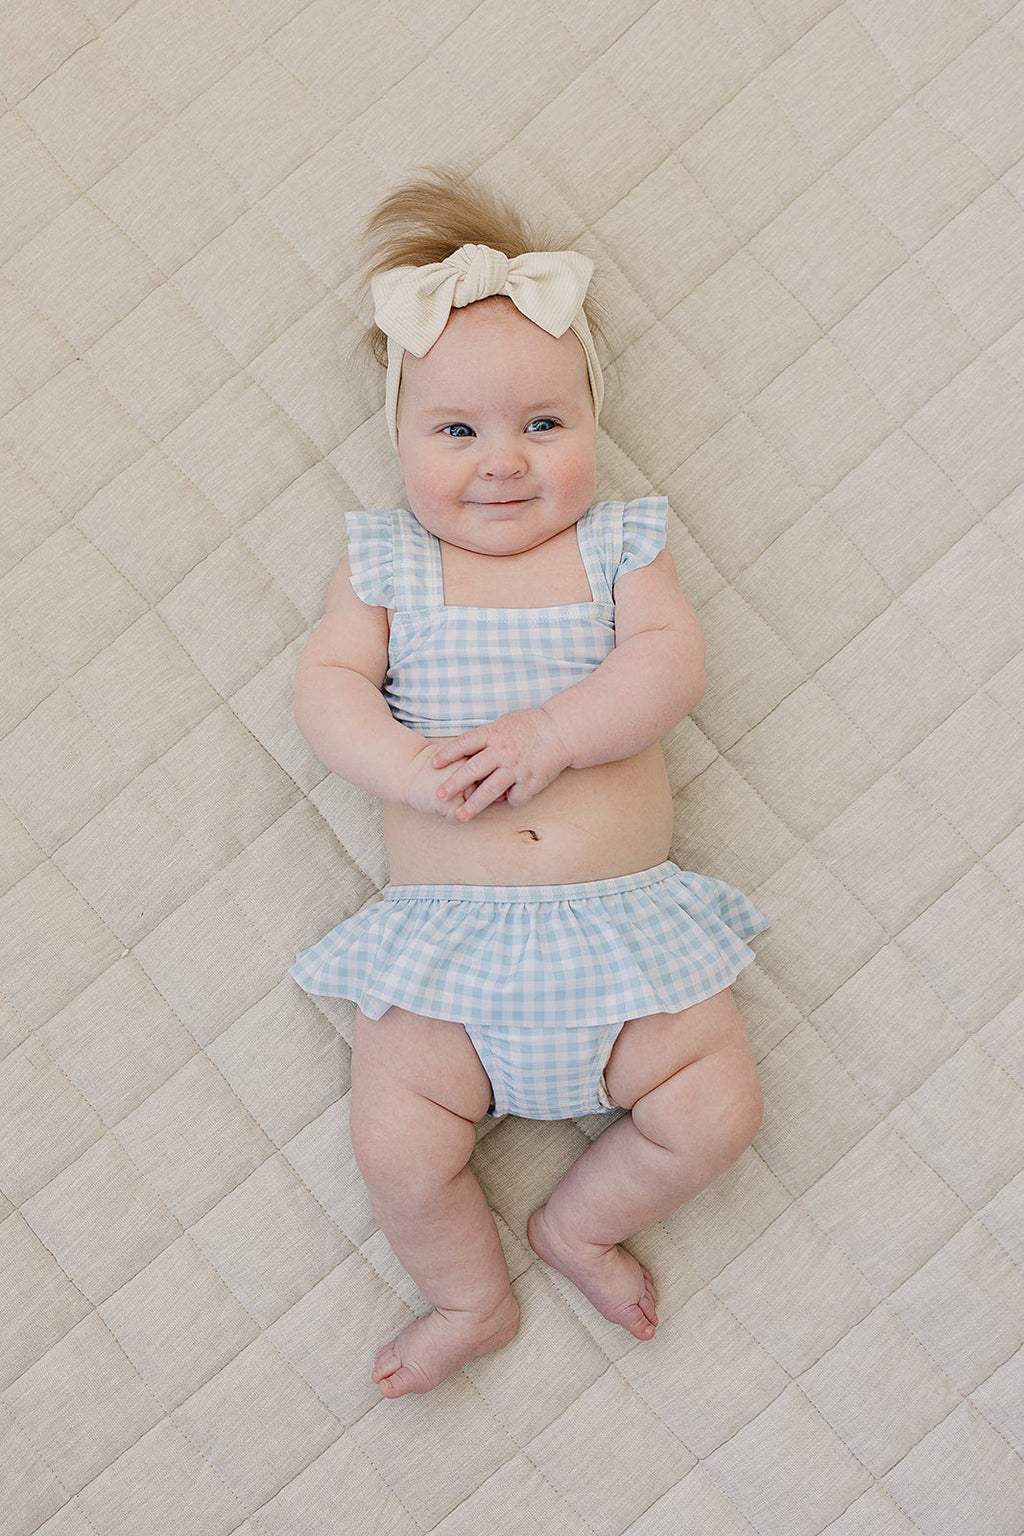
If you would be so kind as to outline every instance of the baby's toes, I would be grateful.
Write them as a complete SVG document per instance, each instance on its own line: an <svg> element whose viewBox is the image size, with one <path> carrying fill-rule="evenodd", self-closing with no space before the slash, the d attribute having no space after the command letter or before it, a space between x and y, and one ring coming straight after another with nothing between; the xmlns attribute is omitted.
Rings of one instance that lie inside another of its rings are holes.
<svg viewBox="0 0 1024 1536"><path fill-rule="evenodd" d="M616 1320L638 1339L647 1340L653 1338L658 1324L656 1305L656 1295L652 1278L646 1270L641 1269L643 1283L639 1299L634 1303L628 1303L621 1308Z"/></svg>
<svg viewBox="0 0 1024 1536"><path fill-rule="evenodd" d="M430 1391L434 1384L418 1367L401 1367L381 1378L373 1377L380 1391L386 1398L397 1398L409 1393L420 1394Z"/></svg>
<svg viewBox="0 0 1024 1536"><path fill-rule="evenodd" d="M658 1321L657 1312L657 1297L653 1279L649 1272L641 1266L641 1273L644 1284L638 1303L640 1309L650 1322L657 1325Z"/></svg>
<svg viewBox="0 0 1024 1536"><path fill-rule="evenodd" d="M393 1343L383 1347L377 1355L371 1377L384 1396L391 1398L398 1397L410 1392L420 1393L430 1390L433 1383L427 1379L421 1368L414 1364L403 1364L400 1354Z"/></svg>
<svg viewBox="0 0 1024 1536"><path fill-rule="evenodd" d="M626 1308L618 1320L623 1327L638 1339L646 1341L654 1337L657 1326L657 1322L651 1319L637 1305Z"/></svg>
<svg viewBox="0 0 1024 1536"><path fill-rule="evenodd" d="M371 1379L378 1384L390 1377L402 1367L401 1359L393 1343L389 1343L379 1350L375 1359Z"/></svg>

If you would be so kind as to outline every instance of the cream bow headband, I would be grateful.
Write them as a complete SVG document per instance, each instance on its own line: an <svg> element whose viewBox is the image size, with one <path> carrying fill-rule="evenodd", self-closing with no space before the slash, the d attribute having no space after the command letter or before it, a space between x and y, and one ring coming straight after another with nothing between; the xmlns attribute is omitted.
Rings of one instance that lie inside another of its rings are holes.
<svg viewBox="0 0 1024 1536"><path fill-rule="evenodd" d="M582 305L593 271L593 262L574 251L533 252L511 259L487 246L466 244L444 261L420 266L401 266L376 275L371 282L376 324L389 340L385 411L392 441L397 450L397 407L403 352L422 358L443 332L451 311L490 296L508 296L522 314L556 338L571 330L583 345L596 417L603 401L603 381L593 339Z"/></svg>

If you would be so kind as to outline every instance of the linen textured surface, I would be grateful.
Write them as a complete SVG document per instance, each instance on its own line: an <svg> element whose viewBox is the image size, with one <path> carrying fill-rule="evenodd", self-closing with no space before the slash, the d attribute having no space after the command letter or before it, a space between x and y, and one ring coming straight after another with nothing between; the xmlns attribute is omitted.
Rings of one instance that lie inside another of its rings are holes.
<svg viewBox="0 0 1024 1536"><path fill-rule="evenodd" d="M995 0L71 0L8 0L0 18L0 506L0 936L0 1536L477 1536L1020 1536L1024 1528L1022 874L1024 526L1024 4ZM771 921L736 987L766 1085L767 1119L752 1149L700 1199L635 1240L658 1282L662 1326L648 1345L610 1326L527 1248L526 1218L605 1121L491 1122L473 1162L499 1223L524 1321L517 1341L423 1397L383 1402L367 1376L374 1350L423 1306L374 1223L346 1138L349 1005L307 996L286 973L295 954L379 895L386 882L377 808L318 764L291 720L293 666L345 547L344 512L403 503L382 407L384 378L356 349L370 312L357 272L355 234L371 205L419 163L453 161L508 191L597 266L608 311L598 496L670 498L669 542L709 640L710 690L666 745L677 809L674 861L745 891Z"/></svg>

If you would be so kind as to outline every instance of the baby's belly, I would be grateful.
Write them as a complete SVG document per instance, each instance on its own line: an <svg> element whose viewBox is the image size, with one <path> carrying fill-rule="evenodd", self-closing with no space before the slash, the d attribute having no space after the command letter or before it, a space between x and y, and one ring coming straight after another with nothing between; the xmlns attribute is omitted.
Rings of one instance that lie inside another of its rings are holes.
<svg viewBox="0 0 1024 1536"><path fill-rule="evenodd" d="M672 835L673 814L670 787L661 748L657 745L630 759L583 770L568 770L525 806L515 809L502 800L465 824L454 826L401 805L384 805L384 832L393 884L549 885L609 878L650 868L667 859Z"/></svg>

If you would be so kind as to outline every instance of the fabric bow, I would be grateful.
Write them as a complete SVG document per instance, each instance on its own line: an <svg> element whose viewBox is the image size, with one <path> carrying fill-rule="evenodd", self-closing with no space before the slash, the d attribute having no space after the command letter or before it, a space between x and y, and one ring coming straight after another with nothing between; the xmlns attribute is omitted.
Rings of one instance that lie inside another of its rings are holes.
<svg viewBox="0 0 1024 1536"><path fill-rule="evenodd" d="M603 397L603 380L591 333L582 306L594 269L592 260L575 251L531 252L512 259L484 245L466 244L444 261L418 266L402 266L377 274L371 281L376 323L388 338L388 373L386 391L386 413L392 440L397 448L397 402L403 352L422 358L441 335L453 310L492 296L507 296L524 316L556 338L571 330L583 345L595 410L598 415Z"/></svg>
<svg viewBox="0 0 1024 1536"><path fill-rule="evenodd" d="M522 314L553 336L561 337L579 313L593 272L593 263L578 252L533 252L511 259L485 245L463 245L447 260L422 266L404 266L376 275L372 281L376 323L385 334L415 356L422 357L441 335L452 309L462 307L496 294L509 297Z"/></svg>

